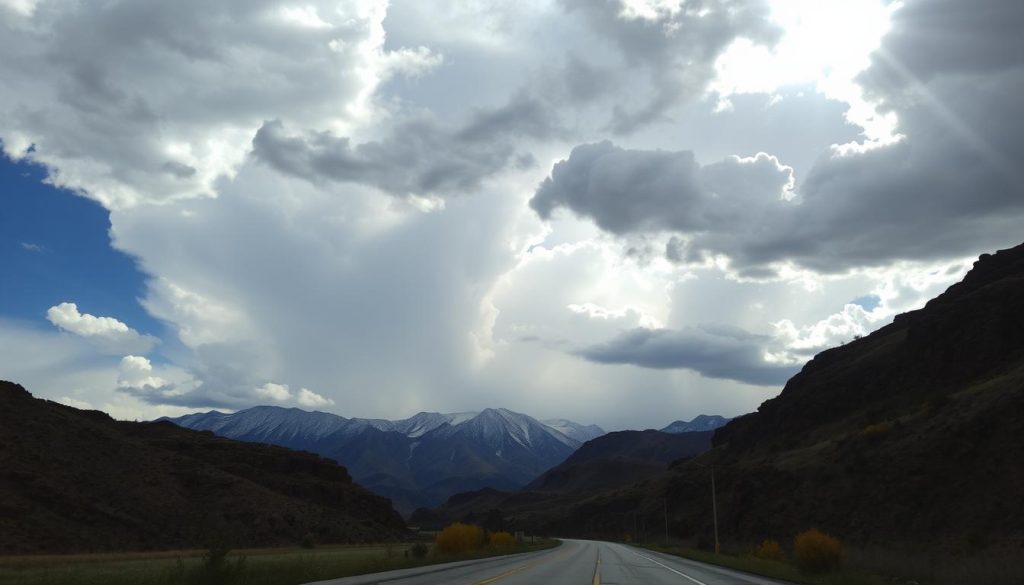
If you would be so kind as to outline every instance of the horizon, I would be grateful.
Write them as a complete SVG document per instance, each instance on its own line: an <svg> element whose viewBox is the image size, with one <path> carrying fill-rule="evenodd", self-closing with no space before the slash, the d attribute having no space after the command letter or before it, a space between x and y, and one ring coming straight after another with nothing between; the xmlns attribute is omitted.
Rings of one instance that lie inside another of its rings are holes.
<svg viewBox="0 0 1024 585"><path fill-rule="evenodd" d="M269 405L391 421L420 412L475 412L497 404L540 420L560 418L613 430L655 428L708 413L731 418L754 411L816 354L877 330L961 280L977 256L1019 244L1024 220L1021 78L1015 34L999 15L1017 13L1007 0L985 0L965 8L953 0L758 0L693 7L663 0L541 0L532 3L334 2L211 3L140 14L129 1L98 6L32 0L0 0L5 91L0 96L0 265L0 375L44 398L130 420Z"/></svg>

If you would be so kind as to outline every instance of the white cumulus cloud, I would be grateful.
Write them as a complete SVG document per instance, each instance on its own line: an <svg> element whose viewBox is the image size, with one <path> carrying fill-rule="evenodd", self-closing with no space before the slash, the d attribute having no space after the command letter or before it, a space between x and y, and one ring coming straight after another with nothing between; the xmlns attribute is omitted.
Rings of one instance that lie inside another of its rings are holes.
<svg viewBox="0 0 1024 585"><path fill-rule="evenodd" d="M46 316L51 323L63 330L95 341L101 349L115 353L133 352L138 353L145 353L151 350L158 342L157 338L149 335L142 335L114 317L95 316L87 313L81 313L75 303L63 302L48 309Z"/></svg>
<svg viewBox="0 0 1024 585"><path fill-rule="evenodd" d="M153 374L153 368L151 362L146 357L130 355L122 358L120 363L118 381L120 386L139 389L159 389L167 385L167 381Z"/></svg>

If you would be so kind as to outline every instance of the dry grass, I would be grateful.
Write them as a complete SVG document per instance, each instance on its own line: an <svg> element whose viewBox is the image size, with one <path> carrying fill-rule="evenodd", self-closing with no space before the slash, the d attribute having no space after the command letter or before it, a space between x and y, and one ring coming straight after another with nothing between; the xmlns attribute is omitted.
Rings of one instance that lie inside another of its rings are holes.
<svg viewBox="0 0 1024 585"><path fill-rule="evenodd" d="M487 549L452 555L441 554L432 549L425 558L416 558L411 552L412 544L402 544L375 546L338 546L313 549L261 549L231 552L222 562L212 563L205 559L206 551L171 551L167 552L84 555L61 555L0 557L0 585L296 585L308 582L368 573L536 550L557 546L558 541L545 541L533 546Z"/></svg>
<svg viewBox="0 0 1024 585"><path fill-rule="evenodd" d="M785 560L785 554L777 540L767 539L754 549L753 555L754 557L762 560L781 561Z"/></svg>

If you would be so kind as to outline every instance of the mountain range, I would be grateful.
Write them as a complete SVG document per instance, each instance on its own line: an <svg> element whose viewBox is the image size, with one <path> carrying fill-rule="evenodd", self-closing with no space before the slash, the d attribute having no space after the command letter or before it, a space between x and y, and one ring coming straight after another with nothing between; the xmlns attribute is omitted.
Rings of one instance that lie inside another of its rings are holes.
<svg viewBox="0 0 1024 585"><path fill-rule="evenodd" d="M422 412L403 420L347 418L333 414L272 406L260 406L229 414L213 411L166 419L185 428L211 431L218 435L239 440L272 444L312 452L337 461L347 468L357 482L374 492L391 498L397 510L407 514L419 507L439 505L455 493L487 487L508 490L520 488L564 460L585 442L605 433L600 427L559 419L541 422L527 415L500 408L449 414Z"/></svg>

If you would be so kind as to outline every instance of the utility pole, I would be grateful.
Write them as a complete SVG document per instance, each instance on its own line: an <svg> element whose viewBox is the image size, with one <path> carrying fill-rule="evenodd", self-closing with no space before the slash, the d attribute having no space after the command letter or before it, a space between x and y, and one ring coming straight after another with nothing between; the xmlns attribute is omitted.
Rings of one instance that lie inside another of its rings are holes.
<svg viewBox="0 0 1024 585"><path fill-rule="evenodd" d="M663 499L664 507L664 515L665 537L665 547L668 548L668 527L667 504L667 497Z"/></svg>
<svg viewBox="0 0 1024 585"><path fill-rule="evenodd" d="M717 510L715 479L715 467L711 465L712 479L711 485L712 489L712 497L713 509L714 527L715 549L716 554L720 554L720 548L718 531Z"/></svg>
<svg viewBox="0 0 1024 585"><path fill-rule="evenodd" d="M715 479L715 464L707 465L694 461L693 463L699 467L711 469L711 491L712 495L713 517L715 548L715 553L720 554L720 546L718 529L717 506Z"/></svg>

